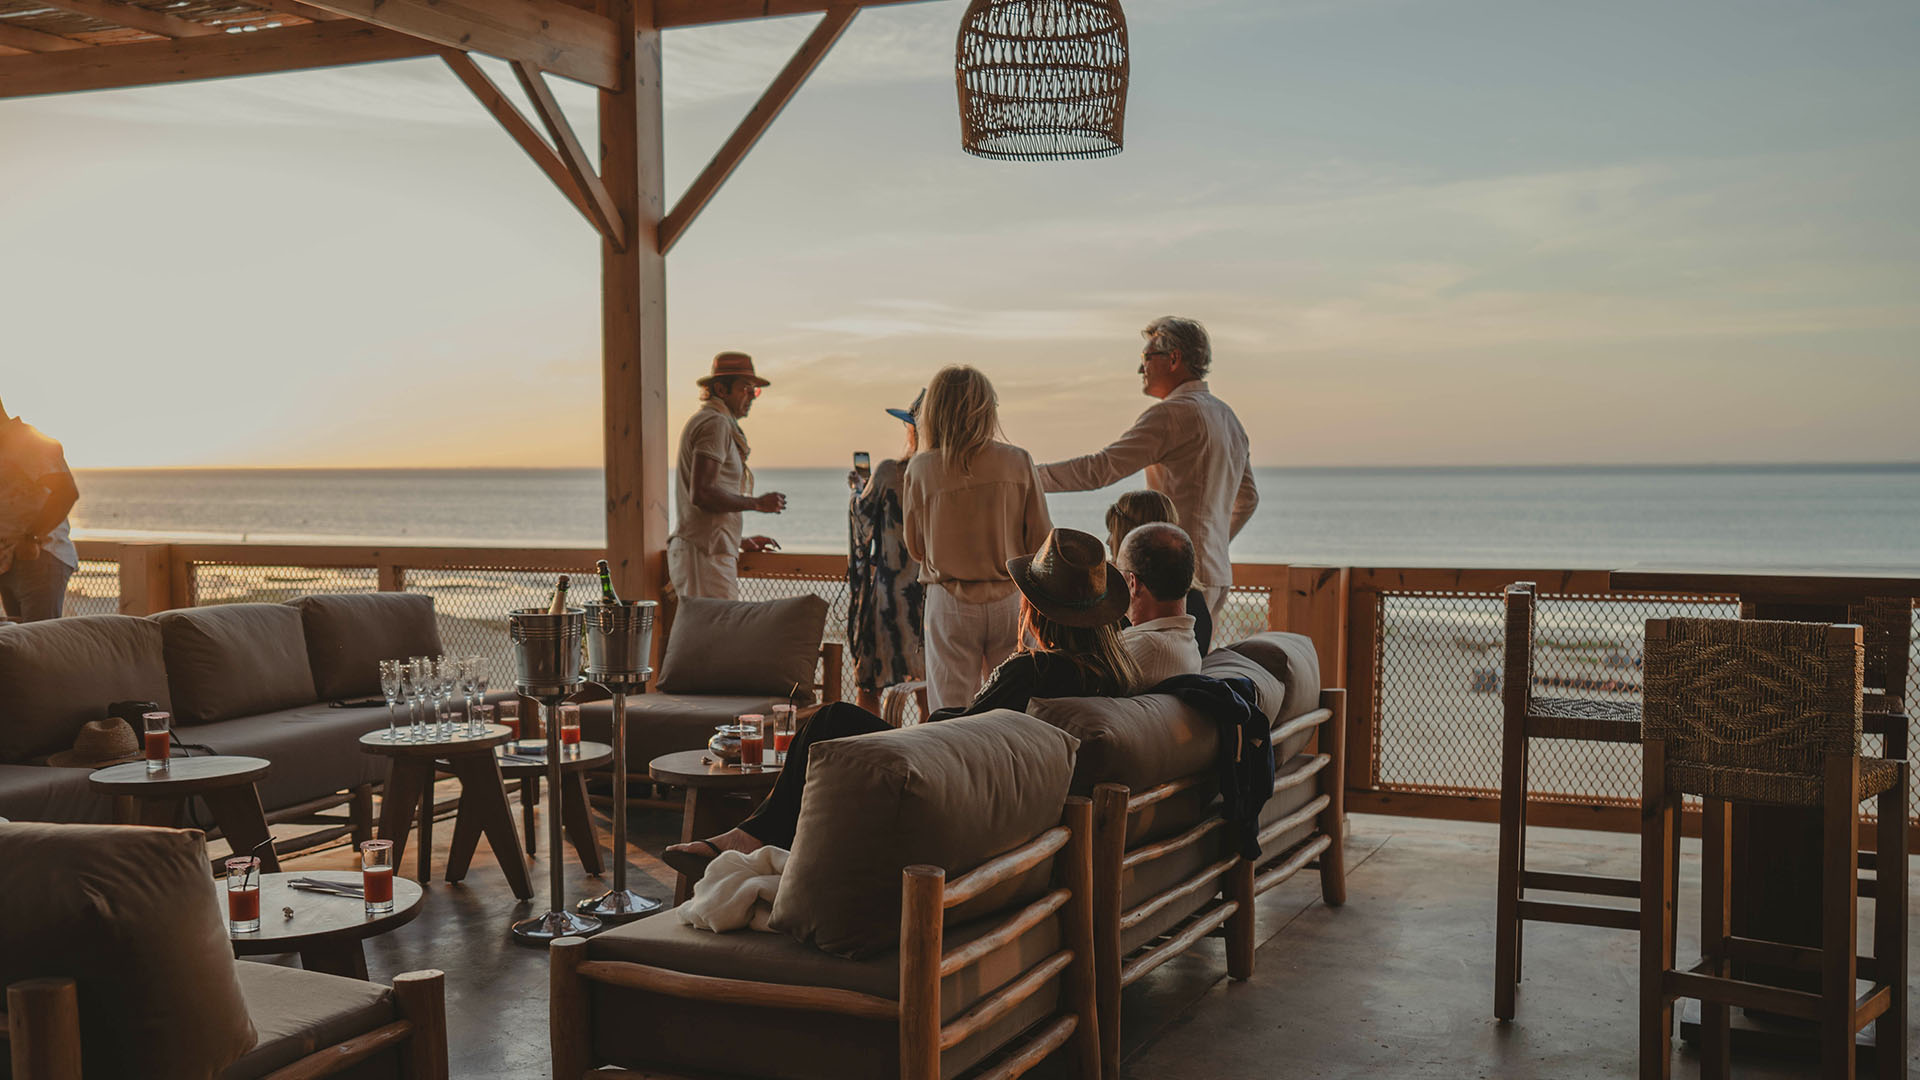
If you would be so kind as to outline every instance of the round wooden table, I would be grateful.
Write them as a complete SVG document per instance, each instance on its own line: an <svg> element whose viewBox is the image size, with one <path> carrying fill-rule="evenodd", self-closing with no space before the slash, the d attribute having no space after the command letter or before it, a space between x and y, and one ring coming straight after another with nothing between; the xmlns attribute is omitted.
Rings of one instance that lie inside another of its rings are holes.
<svg viewBox="0 0 1920 1080"><path fill-rule="evenodd" d="M450 883L463 880L480 837L484 833L516 897L525 900L533 896L528 867L515 835L500 765L492 749L509 740L512 732L502 725L488 725L480 735L466 735L466 725L460 723L448 737L421 741L388 741L384 728L359 737L363 752L390 757L390 771L381 806L378 836L394 842L394 865L400 867L410 829L418 816L421 830L417 876L423 881L430 879L433 786L437 770L444 768L460 780L461 795L444 879Z"/></svg>
<svg viewBox="0 0 1920 1080"><path fill-rule="evenodd" d="M263 871L278 871L277 855L267 840L270 836L255 781L270 772L271 762L255 756L172 757L166 770L149 774L144 759L95 770L89 779L100 793L113 797L115 823L177 827L181 822L188 798L201 798L236 856L259 850Z"/></svg>
<svg viewBox="0 0 1920 1080"><path fill-rule="evenodd" d="M368 978L362 941L412 922L419 910L425 892L419 884L395 874L393 911L376 915L366 914L363 899L295 889L289 883L297 878L313 878L357 886L363 881L360 871L314 871L303 874L271 873L261 874L261 929L229 935L236 957L298 952L304 969L363 980ZM290 918L283 913L286 908L294 910Z"/></svg>
<svg viewBox="0 0 1920 1080"><path fill-rule="evenodd" d="M730 830L747 817L776 782L782 770L777 764L746 768L717 762L706 749L664 754L649 763L649 775L654 782L686 789L681 842L703 839ZM684 903L690 896L694 879L677 875L674 904Z"/></svg>
<svg viewBox="0 0 1920 1080"><path fill-rule="evenodd" d="M563 817L563 827L585 870L596 877L604 872L596 827L588 810L585 772L610 766L612 759L612 747L606 743L583 741L570 747L562 759L563 780L559 811ZM515 744L509 743L497 752L503 778L519 781L525 851L530 856L537 854L537 809L543 780L547 774L546 754L522 754L514 751Z"/></svg>

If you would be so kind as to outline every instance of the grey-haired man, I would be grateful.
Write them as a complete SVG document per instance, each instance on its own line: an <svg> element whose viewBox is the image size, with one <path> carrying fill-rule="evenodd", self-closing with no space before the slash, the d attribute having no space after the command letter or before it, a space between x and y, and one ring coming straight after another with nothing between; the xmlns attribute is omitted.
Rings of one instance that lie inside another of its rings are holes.
<svg viewBox="0 0 1920 1080"><path fill-rule="evenodd" d="M1138 370L1144 394L1159 400L1140 415L1131 428L1105 449L1085 456L1038 466L1040 480L1046 492L1092 490L1109 486L1144 468L1148 487L1166 493L1178 511L1180 524L1192 538L1196 554L1195 585L1203 591L1210 612L1217 613L1233 578L1228 545L1255 512L1258 502L1246 432L1229 406L1210 393L1205 378L1211 367L1210 342L1205 328L1195 320L1170 316L1153 320L1141 333L1146 340Z"/></svg>

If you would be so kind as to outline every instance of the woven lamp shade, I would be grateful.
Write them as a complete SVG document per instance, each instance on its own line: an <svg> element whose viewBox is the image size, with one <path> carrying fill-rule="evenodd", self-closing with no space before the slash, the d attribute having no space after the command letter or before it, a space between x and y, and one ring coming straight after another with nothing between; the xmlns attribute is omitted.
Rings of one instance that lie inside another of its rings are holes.
<svg viewBox="0 0 1920 1080"><path fill-rule="evenodd" d="M1109 156L1121 151L1129 70L1125 19L1118 0L972 0L959 29L956 70L964 150L979 157L1016 160L1058 160Z"/></svg>

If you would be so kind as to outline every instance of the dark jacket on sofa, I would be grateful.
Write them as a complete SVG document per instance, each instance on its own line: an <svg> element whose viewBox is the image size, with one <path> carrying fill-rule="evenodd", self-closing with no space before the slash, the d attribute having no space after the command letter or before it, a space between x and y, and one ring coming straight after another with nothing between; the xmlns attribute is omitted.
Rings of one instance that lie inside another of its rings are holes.
<svg viewBox="0 0 1920 1080"><path fill-rule="evenodd" d="M1259 708L1257 692L1251 680L1238 676L1220 679L1201 674L1186 674L1167 679L1149 692L1171 694L1218 724L1220 733L1216 769L1225 816L1239 855L1256 860L1260 857L1259 814L1273 790L1276 769L1267 715Z"/></svg>

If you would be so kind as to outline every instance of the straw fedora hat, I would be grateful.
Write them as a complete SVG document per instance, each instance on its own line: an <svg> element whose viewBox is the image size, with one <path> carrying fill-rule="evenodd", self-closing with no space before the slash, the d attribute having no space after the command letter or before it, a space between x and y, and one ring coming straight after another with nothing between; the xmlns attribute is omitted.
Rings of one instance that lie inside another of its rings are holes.
<svg viewBox="0 0 1920 1080"><path fill-rule="evenodd" d="M1035 554L1008 559L1007 567L1015 584L1033 606L1049 619L1067 625L1089 627L1115 622L1125 614L1129 605L1128 589L1121 571L1107 563L1105 545L1093 535L1073 529L1054 528Z"/></svg>
<svg viewBox="0 0 1920 1080"><path fill-rule="evenodd" d="M73 748L50 756L47 762L49 766L94 768L134 760L144 756L139 741L131 726L124 719L111 718L86 722L77 734Z"/></svg>
<svg viewBox="0 0 1920 1080"><path fill-rule="evenodd" d="M738 376L746 376L758 387L770 386L770 382L756 374L752 358L746 353L729 351L717 354L713 359L711 373L696 380L696 385L705 388L713 379Z"/></svg>

